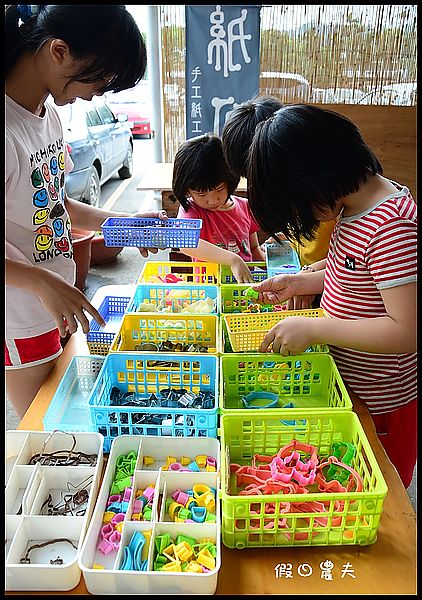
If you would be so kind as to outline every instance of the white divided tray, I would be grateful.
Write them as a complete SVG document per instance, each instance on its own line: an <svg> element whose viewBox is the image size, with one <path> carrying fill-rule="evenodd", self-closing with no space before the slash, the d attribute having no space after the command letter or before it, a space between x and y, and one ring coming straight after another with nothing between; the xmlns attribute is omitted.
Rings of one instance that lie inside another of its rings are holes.
<svg viewBox="0 0 422 600"><path fill-rule="evenodd" d="M69 591L78 584L81 574L77 559L95 502L103 464L103 435L96 433L74 433L37 431L11 430L6 432L6 485L5 494L6 582L5 589L12 591ZM73 434L76 441L72 452L82 452L96 456L95 465L60 466L47 466L37 462L29 464L34 454L58 452L62 454L71 450L74 443ZM88 499L74 508L74 514L49 515L46 500L51 494L51 504L55 506L64 502L63 497L68 494L73 495L83 488L88 492ZM50 545L35 547L53 539L68 539L73 543L58 541ZM50 560L54 561L59 557L63 564L51 564ZM20 563L26 554L31 563Z"/></svg>
<svg viewBox="0 0 422 600"><path fill-rule="evenodd" d="M105 595L120 594L176 594L211 595L215 592L221 561L220 528L221 519L218 496L220 463L219 440L212 438L172 438L156 436L122 435L113 439L106 469L96 505L78 561L88 590L92 594ZM215 540L217 551L215 569L205 573L153 571L155 553L155 537L168 532L174 540L180 533L197 539L208 538ZM127 454L133 450L137 456L130 502L123 523L119 548L105 556L97 547L101 540L100 531L104 524L103 519L115 474L117 457ZM184 523L173 522L165 512L165 499L173 494L176 489L186 490L199 482L216 490L216 522ZM148 560L146 571L120 570L125 548L136 531L151 532L149 546L145 546L142 557ZM193 459L199 455L212 456L216 462L216 472L207 472L204 468L197 472L162 470L168 455L179 460L183 456ZM154 484L156 492L153 501L151 521L139 521L131 520L134 495L138 489L145 489L149 484ZM146 467L143 460L146 456L154 458L154 462Z"/></svg>

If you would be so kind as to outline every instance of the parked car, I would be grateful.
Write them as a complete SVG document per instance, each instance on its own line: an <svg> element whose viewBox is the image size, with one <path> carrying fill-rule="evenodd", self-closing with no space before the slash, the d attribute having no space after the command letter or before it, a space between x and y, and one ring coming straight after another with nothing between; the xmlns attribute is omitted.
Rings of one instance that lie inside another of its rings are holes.
<svg viewBox="0 0 422 600"><path fill-rule="evenodd" d="M133 138L127 116L122 113L117 118L101 98L95 97L93 101L78 99L73 103L62 106L55 106L59 113L64 128L64 139L75 167L66 177L66 190L69 197L85 202L94 206L99 206L101 195L101 186L113 176L117 174L122 179L131 178L133 171Z"/></svg>
<svg viewBox="0 0 422 600"><path fill-rule="evenodd" d="M136 86L134 88L115 93L111 93L106 96L106 103L117 116L120 114L127 114L129 123L134 137L136 136L150 138L154 137L149 116L147 116L149 111L148 104L143 87Z"/></svg>

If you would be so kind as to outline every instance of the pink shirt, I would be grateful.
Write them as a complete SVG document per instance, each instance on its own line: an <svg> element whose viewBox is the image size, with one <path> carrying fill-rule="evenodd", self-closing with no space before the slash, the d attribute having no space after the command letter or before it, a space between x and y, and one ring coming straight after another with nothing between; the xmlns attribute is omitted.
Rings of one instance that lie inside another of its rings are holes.
<svg viewBox="0 0 422 600"><path fill-rule="evenodd" d="M259 227L255 221L250 210L247 199L231 195L234 205L232 209L224 211L212 211L199 207L190 200L191 204L187 212L182 206L179 207L178 218L185 218L202 219L202 227L200 237L203 240L240 255L245 262L252 262L252 256L250 246L250 236L259 230Z"/></svg>

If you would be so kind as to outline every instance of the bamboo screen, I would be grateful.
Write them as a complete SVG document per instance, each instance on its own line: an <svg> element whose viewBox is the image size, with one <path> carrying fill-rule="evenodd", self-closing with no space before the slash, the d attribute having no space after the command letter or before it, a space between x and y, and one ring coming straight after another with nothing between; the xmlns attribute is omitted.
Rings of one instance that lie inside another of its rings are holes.
<svg viewBox="0 0 422 600"><path fill-rule="evenodd" d="M260 92L277 96L284 102L301 102L335 104L354 104L416 106L417 56L417 5L266 5L261 8L260 71ZM178 147L185 140L185 29L184 6L160 5L165 135L165 161L171 162Z"/></svg>

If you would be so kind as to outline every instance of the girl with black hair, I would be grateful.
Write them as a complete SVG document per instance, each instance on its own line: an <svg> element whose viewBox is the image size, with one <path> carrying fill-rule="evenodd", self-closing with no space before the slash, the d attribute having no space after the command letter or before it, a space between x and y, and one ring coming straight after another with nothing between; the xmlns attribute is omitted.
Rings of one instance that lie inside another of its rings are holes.
<svg viewBox="0 0 422 600"><path fill-rule="evenodd" d="M228 113L221 135L224 155L231 171L237 175L247 178L247 168L248 156L256 127L260 123L271 118L276 111L283 107L283 103L278 98L263 94L259 94L240 104ZM324 222L320 222L312 240L302 240L300 244L295 240L289 240L299 257L303 273L310 273L325 268L330 236L336 222L331 220ZM320 295L303 296L291 297L286 303L287 309L303 309L311 307L319 307ZM287 239L284 235L278 232L277 239ZM276 241L270 237L271 242Z"/></svg>
<svg viewBox="0 0 422 600"><path fill-rule="evenodd" d="M286 317L265 335L260 351L272 350L285 356L298 354L313 344L327 344L345 383L367 406L373 418L380 440L406 487L410 484L417 456L417 374L416 329L417 225L416 204L408 188L384 177L381 163L365 142L357 126L341 114L311 105L291 105L278 110L270 120L258 125L253 139L248 166L249 200L252 212L260 226L272 232L282 231L289 239L312 239L319 222L334 219L338 220L331 236L325 269L311 274L280 275L253 286L264 303L282 302L295 295L322 293L321 306L329 318Z"/></svg>
<svg viewBox="0 0 422 600"><path fill-rule="evenodd" d="M257 232L259 228L252 216L246 199L233 195L240 178L230 171L223 155L221 138L210 133L187 140L178 150L174 159L172 185L174 198L180 202L178 218L193 218L202 219L202 226L198 248L183 249L183 252L197 260L229 265L237 282L242 283L254 281L246 262L265 260L265 256L258 242Z"/></svg>
<svg viewBox="0 0 422 600"><path fill-rule="evenodd" d="M6 333L5 346L6 392L18 416L23 416L62 351L60 336L75 332L79 321L85 333L89 331L88 313L101 325L105 325L103 318L74 285L75 271L70 234L71 227L94 231L99 230L103 221L110 216L129 216L93 207L67 197L65 189L65 174L74 167L63 139L62 125L54 105L46 101L50 95L59 106L74 102L76 98L90 99L109 90L117 91L132 87L143 78L146 68L146 48L140 32L133 18L123 5L5 5L5 22L6 181ZM164 213L148 213L141 216L159 216L166 218ZM147 250L141 249L142 256L147 256Z"/></svg>

